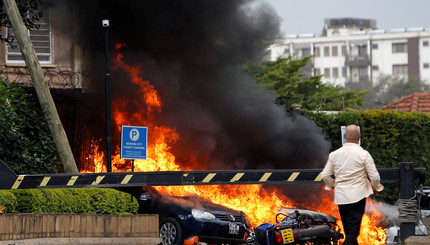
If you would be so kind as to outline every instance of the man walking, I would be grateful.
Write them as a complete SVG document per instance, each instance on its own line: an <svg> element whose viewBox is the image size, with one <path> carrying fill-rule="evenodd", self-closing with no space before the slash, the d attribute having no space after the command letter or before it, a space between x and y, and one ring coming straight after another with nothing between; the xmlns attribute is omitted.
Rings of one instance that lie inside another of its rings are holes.
<svg viewBox="0 0 430 245"><path fill-rule="evenodd" d="M382 191L384 187L380 183L380 177L375 165L372 157L369 152L363 149L358 143L361 137L358 126L354 125L348 125L346 129L344 136L346 143L340 148L330 154L327 162L321 176L326 185L327 190L334 189L334 201L338 206L346 237L343 245L358 245L357 238L359 236L362 217L365 210L366 198L375 193Z"/></svg>

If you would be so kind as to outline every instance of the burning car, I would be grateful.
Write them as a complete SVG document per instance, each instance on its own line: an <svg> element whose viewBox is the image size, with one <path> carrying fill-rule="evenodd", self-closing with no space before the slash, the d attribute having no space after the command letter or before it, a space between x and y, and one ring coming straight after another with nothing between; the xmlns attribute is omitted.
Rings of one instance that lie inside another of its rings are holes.
<svg viewBox="0 0 430 245"><path fill-rule="evenodd" d="M210 244L235 244L246 243L245 237L246 231L245 227L249 227L250 223L242 213L207 201L199 197L195 196L177 197L165 194L164 195L152 188L145 187L144 191L140 195L138 199L139 203L139 213L144 214L154 213L159 215L159 232L164 244L181 244L188 241L192 241L191 244L202 242Z"/></svg>
<svg viewBox="0 0 430 245"><path fill-rule="evenodd" d="M316 244L321 245L330 244L334 245L338 244L338 240L343 238L343 236L339 231L339 229L336 224L337 219L329 215L308 210L291 208L282 208L276 216L276 223L274 224L266 223L254 228L254 232L247 239L249 244L271 245L284 244Z"/></svg>

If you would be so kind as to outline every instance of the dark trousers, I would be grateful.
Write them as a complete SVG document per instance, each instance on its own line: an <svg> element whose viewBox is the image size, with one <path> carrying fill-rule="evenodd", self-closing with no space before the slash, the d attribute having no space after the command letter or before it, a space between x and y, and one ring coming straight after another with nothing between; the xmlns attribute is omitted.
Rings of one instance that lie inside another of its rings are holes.
<svg viewBox="0 0 430 245"><path fill-rule="evenodd" d="M363 199L355 203L348 204L338 205L341 218L343 225L346 238L343 245L358 245L357 238L359 235L361 222L365 209L366 202L366 198Z"/></svg>

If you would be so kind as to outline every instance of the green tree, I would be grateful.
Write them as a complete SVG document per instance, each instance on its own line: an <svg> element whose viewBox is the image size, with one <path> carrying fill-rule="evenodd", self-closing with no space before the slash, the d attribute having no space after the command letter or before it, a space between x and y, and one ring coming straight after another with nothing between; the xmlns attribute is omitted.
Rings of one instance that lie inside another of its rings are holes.
<svg viewBox="0 0 430 245"><path fill-rule="evenodd" d="M322 31L321 36L327 36L327 28L324 27Z"/></svg>
<svg viewBox="0 0 430 245"><path fill-rule="evenodd" d="M0 159L4 161L8 166L18 174L49 173L57 172L56 168L57 160L54 143L47 124L35 95L26 91L22 88L15 84L8 85L4 82L0 80Z"/></svg>
<svg viewBox="0 0 430 245"><path fill-rule="evenodd" d="M23 19L24 23L28 29L39 29L39 25L37 23L42 16L42 12L40 8L42 1L40 0L16 0L17 5L20 13ZM11 24L3 6L3 1L0 1L0 26L5 27L11 27ZM10 43L15 39L14 33L7 32L7 36L0 33L0 41Z"/></svg>
<svg viewBox="0 0 430 245"><path fill-rule="evenodd" d="M343 110L348 108L355 109L364 104L363 97L368 91L347 91L341 86L337 86L321 82L321 75L315 76L310 75L309 66L312 56L296 59L293 55L286 58L279 58L275 61L271 61L266 63L245 66L245 71L255 78L257 82L262 84L267 88L276 91L278 97L276 103L285 107L288 111L292 111L298 108L304 110L321 111Z"/></svg>
<svg viewBox="0 0 430 245"><path fill-rule="evenodd" d="M430 86L423 81L417 78L407 79L396 76L387 75L383 75L377 80L377 84L365 97L365 102L364 109L375 109L380 108L385 105L390 103L404 96L417 92L425 92L430 90Z"/></svg>

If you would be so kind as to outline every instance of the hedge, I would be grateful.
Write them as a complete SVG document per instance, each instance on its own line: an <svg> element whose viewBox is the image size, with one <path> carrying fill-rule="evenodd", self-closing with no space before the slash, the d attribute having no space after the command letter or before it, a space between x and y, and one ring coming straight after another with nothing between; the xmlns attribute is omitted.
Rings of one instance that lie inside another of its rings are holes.
<svg viewBox="0 0 430 245"><path fill-rule="evenodd" d="M373 110L367 111L357 111L343 112L336 114L314 113L306 113L305 115L316 123L323 131L327 140L331 142L331 150L335 150L341 146L341 140L340 127L352 124L359 125L362 136L361 144L364 149L368 150L373 157L378 168L397 168L399 162L414 162L414 166L428 168L430 165L429 161L430 157L430 116L419 112L406 112ZM386 185L386 189L380 193L378 199L386 202L393 203L398 199L398 185L394 184ZM430 185L430 179L426 177L425 185Z"/></svg>
<svg viewBox="0 0 430 245"><path fill-rule="evenodd" d="M8 85L0 79L0 159L4 161L16 174L36 174L57 173L57 161L56 148L48 124L43 115L42 109L33 88L29 88L25 89L14 83Z"/></svg>
<svg viewBox="0 0 430 245"><path fill-rule="evenodd" d="M6 190L0 190L0 206L4 208L3 212L6 213L15 213L17 208L18 204L16 196L12 193Z"/></svg>
<svg viewBox="0 0 430 245"><path fill-rule="evenodd" d="M132 195L112 189L96 188L75 189L30 189L4 190L0 191L0 206L6 207L3 212L12 213L68 213L91 214L136 214L138 210L138 202Z"/></svg>

